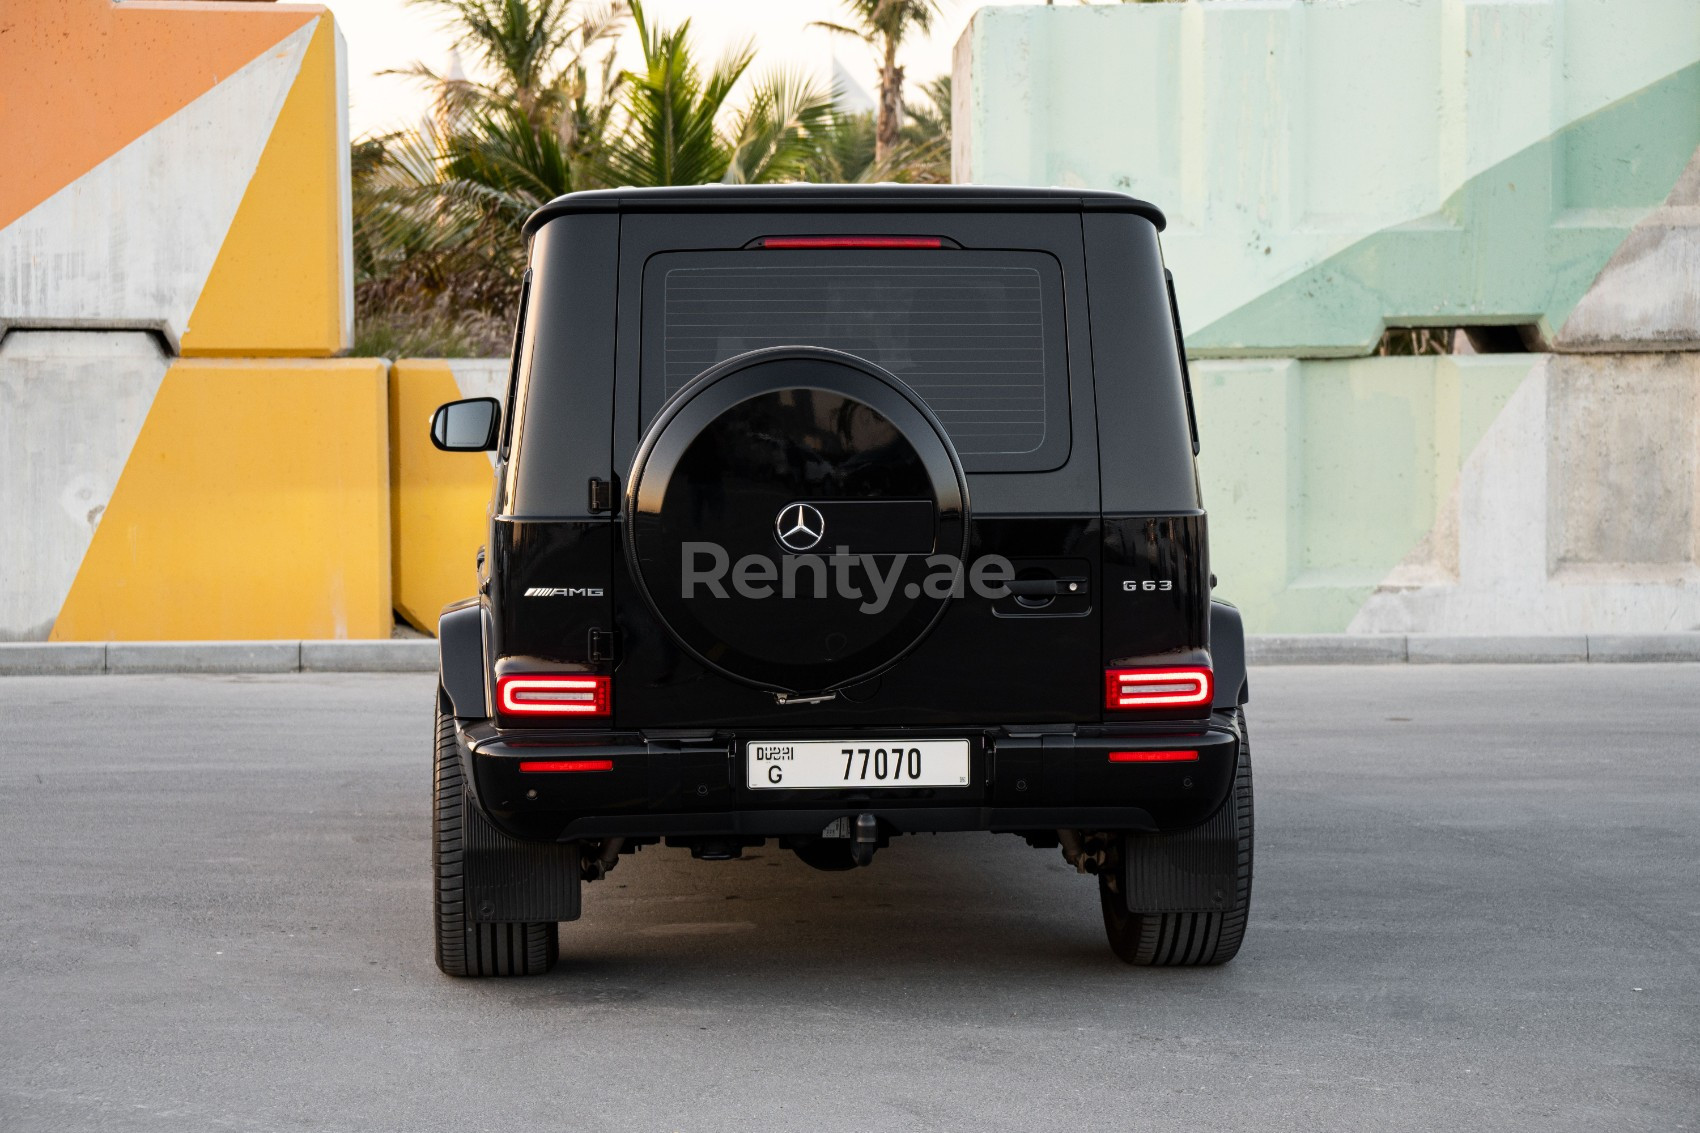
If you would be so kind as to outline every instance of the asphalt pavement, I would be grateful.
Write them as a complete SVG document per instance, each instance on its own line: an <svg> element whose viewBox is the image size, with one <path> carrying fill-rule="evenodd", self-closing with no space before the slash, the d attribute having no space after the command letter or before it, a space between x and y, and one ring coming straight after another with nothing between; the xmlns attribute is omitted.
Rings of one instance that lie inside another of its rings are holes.
<svg viewBox="0 0 1700 1133"><path fill-rule="evenodd" d="M432 681L427 675L111 676L0 678L0 1130L850 1130L1682 1130L1700 1123L1700 665L1289 667L1252 673L1258 847L1251 922L1240 958L1219 970L1139 970L1119 964L1104 945L1094 881L1010 836L946 835L899 839L865 871L819 874L771 845L730 863L693 862L684 850L646 849L585 891L585 918L562 929L563 962L551 976L521 981L451 981L431 963L428 819Z"/></svg>

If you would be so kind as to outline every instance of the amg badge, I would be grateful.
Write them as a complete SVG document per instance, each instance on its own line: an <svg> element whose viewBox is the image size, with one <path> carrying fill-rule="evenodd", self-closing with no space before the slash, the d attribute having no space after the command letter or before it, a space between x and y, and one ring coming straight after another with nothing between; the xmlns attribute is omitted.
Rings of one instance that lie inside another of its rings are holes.
<svg viewBox="0 0 1700 1133"><path fill-rule="evenodd" d="M603 589L598 587L576 588L554 588L532 587L523 592L525 597L602 597L604 593Z"/></svg>

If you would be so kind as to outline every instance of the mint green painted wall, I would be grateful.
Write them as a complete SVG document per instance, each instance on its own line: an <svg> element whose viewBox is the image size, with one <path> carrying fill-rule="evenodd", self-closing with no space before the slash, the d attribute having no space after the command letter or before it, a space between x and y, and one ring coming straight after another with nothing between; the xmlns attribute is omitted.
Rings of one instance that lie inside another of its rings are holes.
<svg viewBox="0 0 1700 1133"><path fill-rule="evenodd" d="M1394 324L1537 321L1551 334L1637 220L1662 201L1700 141L1700 2L1693 0L1193 0L1179 4L989 7L977 11L956 50L956 176L979 183L1048 184L1122 190L1158 203L1172 220L1164 240L1193 350L1204 355L1333 357L1368 354L1390 319Z"/></svg>
<svg viewBox="0 0 1700 1133"><path fill-rule="evenodd" d="M1202 445L1198 469L1210 522L1213 569L1220 579L1218 595L1241 606L1249 631L1263 633L1343 632L1373 590L1423 541L1449 499L1464 461L1541 355L1495 355L1337 360L1199 361L1191 367Z"/></svg>
<svg viewBox="0 0 1700 1133"><path fill-rule="evenodd" d="M1366 354L1389 326L1532 323L1549 342L1637 220L1663 201L1700 142L1700 64L1687 67L1543 139L1469 180L1433 214L1415 222L1381 230L1187 335L1189 351L1201 356Z"/></svg>
<svg viewBox="0 0 1700 1133"><path fill-rule="evenodd" d="M1030 184L1122 190L1157 203L1171 220L1162 243L1176 282L1191 355L1195 388L1204 446L1199 465L1221 595L1240 603L1252 632L1340 632L1365 625L1365 600L1421 590L1437 602L1409 604L1418 629L1456 588L1457 566L1506 559L1495 533L1544 509L1548 435L1511 413L1528 450L1493 467L1516 467L1519 482L1492 485L1496 520L1473 528L1479 546L1461 544L1448 519L1459 473L1519 387L1528 402L1543 355L1368 358L1387 325L1535 324L1551 338L1637 223L1662 203L1700 143L1700 0L1190 0L1167 4L989 7L977 11L956 50L954 124L956 179L986 184ZM1598 609L1656 611L1669 595L1625 597L1612 591ZM1529 610L1570 610L1575 603L1530 584ZM1571 611L1538 624L1549 631L1570 624Z"/></svg>

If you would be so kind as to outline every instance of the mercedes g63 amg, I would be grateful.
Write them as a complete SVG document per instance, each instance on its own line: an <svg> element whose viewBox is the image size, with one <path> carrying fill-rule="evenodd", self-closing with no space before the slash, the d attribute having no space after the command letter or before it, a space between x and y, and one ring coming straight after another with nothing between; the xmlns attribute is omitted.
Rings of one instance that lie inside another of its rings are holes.
<svg viewBox="0 0 1700 1133"><path fill-rule="evenodd" d="M475 593L441 615L434 814L437 963L451 975L533 974L555 963L558 924L580 916L580 890L639 847L660 842L714 861L772 841L822 870L865 866L892 837L919 832L989 831L1017 835L1096 875L1110 947L1129 964L1192 965L1226 962L1240 947L1251 888L1252 812L1243 639L1237 611L1212 599L1206 527L1194 469L1197 433L1173 290L1160 253L1161 212L1125 195L1086 191L880 185L615 190L569 194L534 214L506 403L478 398L441 407L431 425L439 449L495 453L495 489Z"/></svg>

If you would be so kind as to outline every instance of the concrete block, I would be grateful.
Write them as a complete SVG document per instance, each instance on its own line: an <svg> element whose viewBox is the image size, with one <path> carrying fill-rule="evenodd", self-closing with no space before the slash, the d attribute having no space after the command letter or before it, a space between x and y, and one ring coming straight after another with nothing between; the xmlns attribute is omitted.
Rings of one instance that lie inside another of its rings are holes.
<svg viewBox="0 0 1700 1133"><path fill-rule="evenodd" d="M177 359L166 373L52 625L52 640L153 641L360 639L387 636L394 625L390 591L387 365L383 360Z"/></svg>
<svg viewBox="0 0 1700 1133"><path fill-rule="evenodd" d="M1366 635L1315 634L1311 635L1254 635L1247 638L1247 662L1254 665L1340 664L1375 664L1400 663L1406 661L1406 638L1401 635Z"/></svg>
<svg viewBox="0 0 1700 1133"><path fill-rule="evenodd" d="M22 643L0 643L0 675L58 674L99 674L105 672L105 646L100 643L54 643L26 642Z"/></svg>
<svg viewBox="0 0 1700 1133"><path fill-rule="evenodd" d="M1659 634L1592 634L1588 636L1588 659L1592 662L1700 662L1700 632Z"/></svg>
<svg viewBox="0 0 1700 1133"><path fill-rule="evenodd" d="M306 640L300 643L300 668L304 671L343 672L433 672L439 667L438 643L433 639L377 639L373 640L323 641Z"/></svg>
<svg viewBox="0 0 1700 1133"><path fill-rule="evenodd" d="M389 389L391 517L394 608L416 629L435 635L439 613L446 603L473 595L477 586L476 550L488 537L487 511L494 486L492 461L475 454L444 453L428 440L427 423L437 405L464 397L505 398L508 373L507 359L401 359L392 364Z"/></svg>
<svg viewBox="0 0 1700 1133"><path fill-rule="evenodd" d="M1588 640L1585 635L1448 635L1410 634L1407 639L1407 657L1411 663L1546 663L1586 661L1589 657Z"/></svg>
<svg viewBox="0 0 1700 1133"><path fill-rule="evenodd" d="M1456 488L1462 464L1541 357L1526 355L1382 357L1343 360L1205 360L1192 365L1193 391L1204 442L1198 465L1204 504L1211 516L1211 560L1222 581L1221 595L1238 605L1254 633L1402 633L1414 627L1400 624L1360 626L1350 623L1378 586L1412 587L1455 580L1457 572Z"/></svg>
<svg viewBox="0 0 1700 1133"><path fill-rule="evenodd" d="M1696 422L1700 417L1700 368L1694 355L1635 353L1553 357L1549 362L1548 545L1553 573L1574 567L1620 569L1619 564L1665 568L1675 581L1696 566L1695 516L1700 450L1696 443Z"/></svg>
<svg viewBox="0 0 1700 1133"><path fill-rule="evenodd" d="M267 673L294 672L300 670L300 641L185 641L181 642L110 642L105 647L107 672L114 673Z"/></svg>
<svg viewBox="0 0 1700 1133"><path fill-rule="evenodd" d="M80 2L6 5L13 55L7 58L4 127L8 152L30 154L28 162L11 161L0 185L0 325L153 325L184 352L327 356L347 347L352 325L352 272L345 61L340 37L326 9L297 4L113 4ZM65 130L67 114L80 128Z"/></svg>
<svg viewBox="0 0 1700 1133"><path fill-rule="evenodd" d="M1463 464L1456 491L1458 564L1457 578L1411 583L1390 574L1349 624L1350 633L1422 633L1451 635L1653 633L1700 627L1700 354L1543 355Z"/></svg>
<svg viewBox="0 0 1700 1133"><path fill-rule="evenodd" d="M1638 223L1569 316L1555 342L1559 351L1700 350L1700 288L1679 285L1700 275L1700 152L1698 148L1664 205Z"/></svg>
<svg viewBox="0 0 1700 1133"><path fill-rule="evenodd" d="M4 584L0 586L0 641L46 641L107 508L169 364L154 335L144 332L11 331L0 342L0 563L4 563Z"/></svg>

